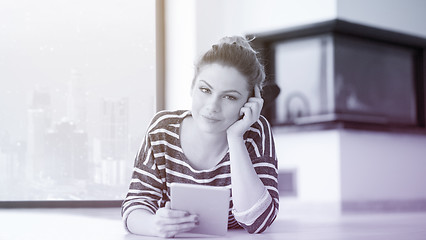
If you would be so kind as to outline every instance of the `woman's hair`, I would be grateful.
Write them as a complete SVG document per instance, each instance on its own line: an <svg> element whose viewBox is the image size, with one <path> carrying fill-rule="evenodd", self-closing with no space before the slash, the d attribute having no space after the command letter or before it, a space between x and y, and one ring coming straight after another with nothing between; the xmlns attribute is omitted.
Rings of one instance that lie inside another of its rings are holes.
<svg viewBox="0 0 426 240"><path fill-rule="evenodd" d="M233 67L248 79L248 83L249 91L253 90L256 85L262 89L265 79L265 74L264 67L260 62L258 58L258 53L254 50L250 44L250 41L243 37L239 36L233 36L231 37L225 37L219 40L218 44L213 45L198 61L195 66L195 72L192 87L194 86L196 78L203 67L209 64L217 63L226 66Z"/></svg>

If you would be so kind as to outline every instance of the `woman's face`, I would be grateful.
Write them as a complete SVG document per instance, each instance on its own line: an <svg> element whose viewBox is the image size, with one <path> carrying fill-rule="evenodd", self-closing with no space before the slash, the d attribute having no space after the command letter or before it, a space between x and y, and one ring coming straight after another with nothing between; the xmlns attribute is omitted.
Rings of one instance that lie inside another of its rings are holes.
<svg viewBox="0 0 426 240"><path fill-rule="evenodd" d="M240 115L240 110L247 101L249 94L246 77L234 68L217 64L210 64L203 67L196 78L192 91L192 115L198 127L203 131L210 133L218 133L226 131L229 126L239 119Z"/></svg>

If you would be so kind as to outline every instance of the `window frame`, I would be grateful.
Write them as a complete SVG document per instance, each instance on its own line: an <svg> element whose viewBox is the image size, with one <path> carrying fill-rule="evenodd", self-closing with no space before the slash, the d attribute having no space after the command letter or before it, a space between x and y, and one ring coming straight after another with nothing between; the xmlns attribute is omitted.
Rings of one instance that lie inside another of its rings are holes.
<svg viewBox="0 0 426 240"><path fill-rule="evenodd" d="M165 107L165 38L165 0L155 0L155 23L156 53L155 52L156 60L156 64L155 68L156 76L156 93L155 106L157 111L163 110ZM0 200L0 209L7 208L117 208L121 207L122 202L124 199L124 195L122 200L50 200L36 200L14 201L6 201Z"/></svg>

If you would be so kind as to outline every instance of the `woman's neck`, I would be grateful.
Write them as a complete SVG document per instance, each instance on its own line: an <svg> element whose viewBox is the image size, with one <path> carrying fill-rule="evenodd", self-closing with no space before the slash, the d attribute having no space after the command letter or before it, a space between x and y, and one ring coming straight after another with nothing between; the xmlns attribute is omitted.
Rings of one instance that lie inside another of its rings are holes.
<svg viewBox="0 0 426 240"><path fill-rule="evenodd" d="M206 169L211 167L215 165L223 158L226 153L228 149L228 145L227 141L226 132L220 133L209 133L202 131L193 123L193 117L189 117L184 119L181 135L181 143L184 153L190 161L194 167Z"/></svg>
<svg viewBox="0 0 426 240"><path fill-rule="evenodd" d="M192 123L192 126L195 126L191 129L192 131L193 136L197 141L195 142L209 148L213 151L216 149L220 152L220 150L222 150L227 147L227 137L226 132L213 133L205 132L196 127L196 124ZM193 121L193 118L191 118L191 121Z"/></svg>

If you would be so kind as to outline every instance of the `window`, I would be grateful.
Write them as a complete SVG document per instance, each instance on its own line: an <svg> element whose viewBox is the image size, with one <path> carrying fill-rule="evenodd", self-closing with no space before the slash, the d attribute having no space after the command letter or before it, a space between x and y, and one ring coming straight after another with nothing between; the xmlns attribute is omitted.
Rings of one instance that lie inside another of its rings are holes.
<svg viewBox="0 0 426 240"><path fill-rule="evenodd" d="M0 141L0 201L45 200L118 200L123 198L128 187L135 154L142 140L148 124L155 111L156 88L155 51L155 0L146 1L132 0L65 1L45 0L33 1L17 0L5 0L0 5Z"/></svg>

